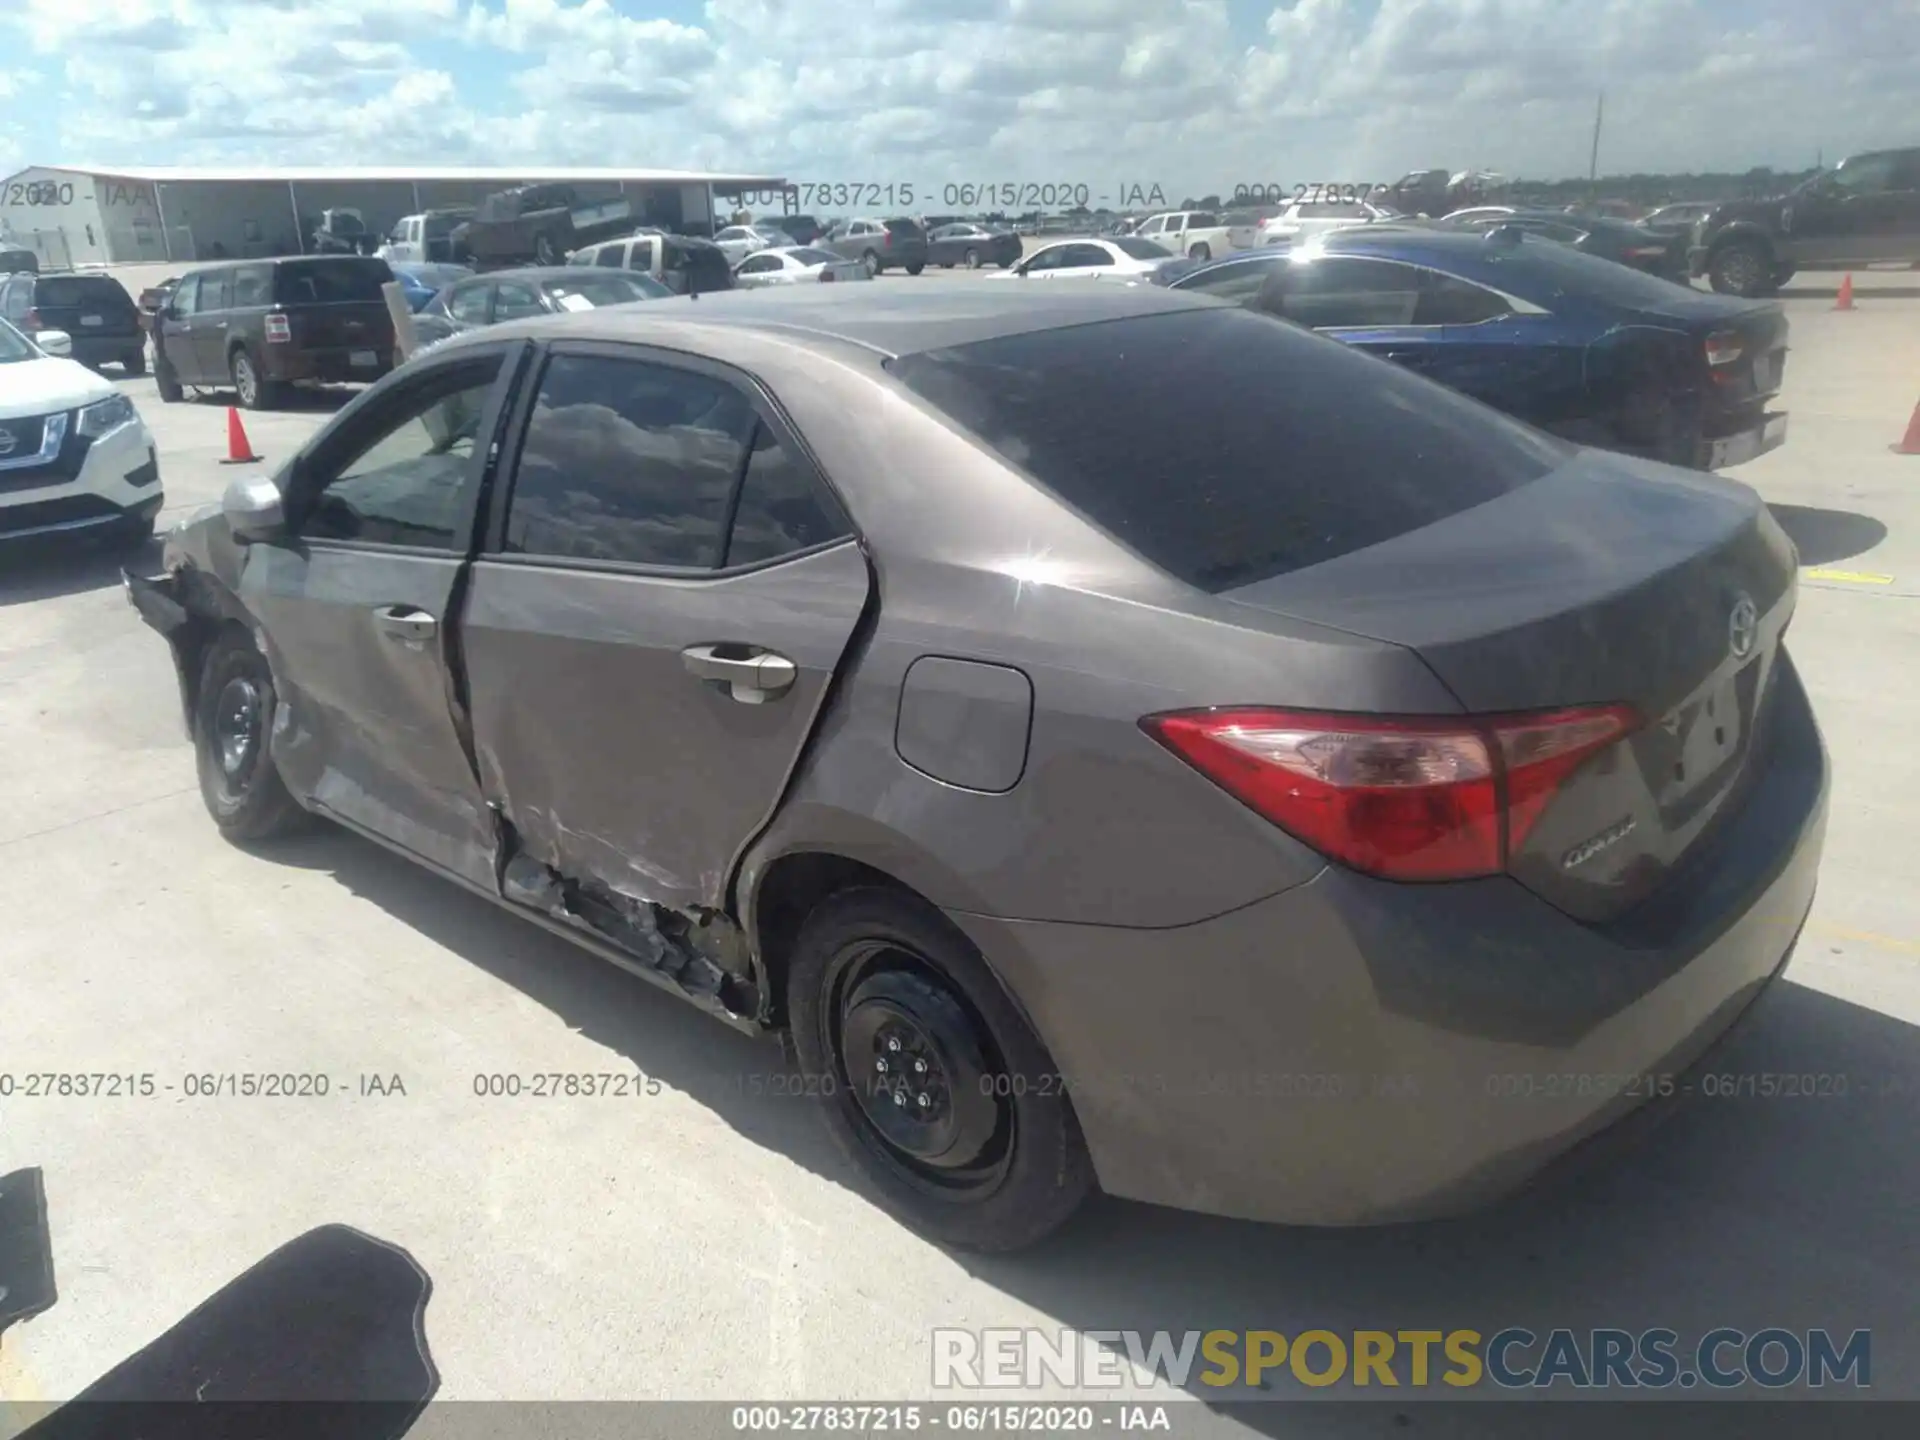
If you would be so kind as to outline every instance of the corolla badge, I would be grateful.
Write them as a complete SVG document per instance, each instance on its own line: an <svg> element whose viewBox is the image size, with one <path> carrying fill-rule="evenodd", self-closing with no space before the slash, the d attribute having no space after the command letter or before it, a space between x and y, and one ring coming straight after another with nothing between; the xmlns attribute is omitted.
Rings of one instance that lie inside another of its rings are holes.
<svg viewBox="0 0 1920 1440"><path fill-rule="evenodd" d="M1637 821L1632 817L1628 817L1566 852L1560 862L1563 870L1570 871L1584 864L1626 838L1637 828Z"/></svg>
<svg viewBox="0 0 1920 1440"><path fill-rule="evenodd" d="M1729 644L1731 653L1735 659L1743 659L1752 653L1756 643L1758 628L1758 614L1756 605L1749 597L1742 595L1736 600L1729 617Z"/></svg>

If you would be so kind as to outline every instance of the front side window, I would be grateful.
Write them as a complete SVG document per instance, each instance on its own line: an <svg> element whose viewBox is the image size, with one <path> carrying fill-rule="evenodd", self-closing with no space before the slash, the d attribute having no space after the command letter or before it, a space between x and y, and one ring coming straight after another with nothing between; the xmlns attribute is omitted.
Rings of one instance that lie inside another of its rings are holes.
<svg viewBox="0 0 1920 1440"><path fill-rule="evenodd" d="M502 322L545 314L546 310L534 288L529 284L513 281L502 281L497 284L495 292L494 321Z"/></svg>
<svg viewBox="0 0 1920 1440"><path fill-rule="evenodd" d="M636 360L564 353L553 358L542 376L513 482L504 549L513 554L708 570L722 564L728 506L757 419L747 400L731 386L706 376Z"/></svg>
<svg viewBox="0 0 1920 1440"><path fill-rule="evenodd" d="M596 267L617 269L623 267L625 247L616 243L597 248L593 256L593 263Z"/></svg>
<svg viewBox="0 0 1920 1440"><path fill-rule="evenodd" d="M739 273L746 274L764 273L783 269L783 264L780 257L762 254L751 257L741 265Z"/></svg>
<svg viewBox="0 0 1920 1440"><path fill-rule="evenodd" d="M396 408L371 423L375 432L353 448L345 462L321 462L321 473L332 472L313 496L299 530L303 538L456 549L461 526L463 491L477 447L487 401L502 360L496 355L453 365L396 399Z"/></svg>
<svg viewBox="0 0 1920 1440"><path fill-rule="evenodd" d="M1833 173L1833 182L1843 194L1860 195L1884 192L1893 188L1893 181L1897 166L1897 156L1892 154L1865 157L1846 162Z"/></svg>
<svg viewBox="0 0 1920 1440"><path fill-rule="evenodd" d="M445 303L445 310L451 318L464 325L483 325L487 322L488 300L489 294L493 287L489 284L476 284L456 287L449 293Z"/></svg>

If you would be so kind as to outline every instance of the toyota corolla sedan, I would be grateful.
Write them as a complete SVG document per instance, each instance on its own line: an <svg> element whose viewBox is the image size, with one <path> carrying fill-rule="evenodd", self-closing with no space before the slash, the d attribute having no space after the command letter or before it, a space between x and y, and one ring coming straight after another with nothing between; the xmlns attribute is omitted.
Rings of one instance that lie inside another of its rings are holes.
<svg viewBox="0 0 1920 1440"><path fill-rule="evenodd" d="M1828 802L1825 748L1783 637L1796 606L1795 551L1745 486L1557 440L1397 367L1245 307L1150 286L1003 287L940 279L921 286L790 287L522 320L453 338L359 395L275 476L240 479L217 510L170 537L161 575L127 578L133 604L171 643L207 810L229 838L262 843L315 815L337 822L750 1032L785 1031L831 1132L889 1210L943 1243L1010 1250L1052 1232L1092 1191L1272 1222L1348 1225L1450 1213L1490 1200L1678 1083L1782 972L1813 897Z"/></svg>

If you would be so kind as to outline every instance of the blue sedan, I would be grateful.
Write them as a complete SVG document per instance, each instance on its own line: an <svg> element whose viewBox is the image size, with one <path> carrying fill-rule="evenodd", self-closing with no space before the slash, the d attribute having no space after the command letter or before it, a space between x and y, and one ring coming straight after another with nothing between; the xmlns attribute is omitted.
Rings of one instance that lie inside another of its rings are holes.
<svg viewBox="0 0 1920 1440"><path fill-rule="evenodd" d="M1768 408L1781 386L1789 322L1778 305L1705 294L1507 227L1483 235L1405 225L1375 225L1331 233L1289 249L1265 250L1196 266L1176 261L1155 274L1152 282L1241 302L1396 362L1568 440L1703 469L1739 464L1784 443L1787 416Z"/></svg>
<svg viewBox="0 0 1920 1440"><path fill-rule="evenodd" d="M405 292L412 312L419 313L439 291L457 280L466 278L476 273L467 267L444 263L412 262L392 262L389 267Z"/></svg>

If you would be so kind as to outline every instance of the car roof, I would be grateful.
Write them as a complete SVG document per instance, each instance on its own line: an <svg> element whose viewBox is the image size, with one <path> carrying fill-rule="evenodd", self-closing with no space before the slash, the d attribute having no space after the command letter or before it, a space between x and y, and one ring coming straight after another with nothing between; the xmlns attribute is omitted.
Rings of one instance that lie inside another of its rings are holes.
<svg viewBox="0 0 1920 1440"><path fill-rule="evenodd" d="M693 349L723 360L752 348L751 337L775 334L793 344L824 350L854 346L888 359L1022 334L1200 308L1232 308L1228 301L1160 288L1089 281L1084 285L1033 286L941 278L913 284L846 287L782 287L657 300L645 306L612 308L513 322L476 333L487 337L627 341Z"/></svg>
<svg viewBox="0 0 1920 1440"><path fill-rule="evenodd" d="M509 279L514 280L545 281L589 274L599 276L625 273L619 270L606 267L577 265L535 266L480 272L472 277L462 277L462 282L469 278L493 280Z"/></svg>

